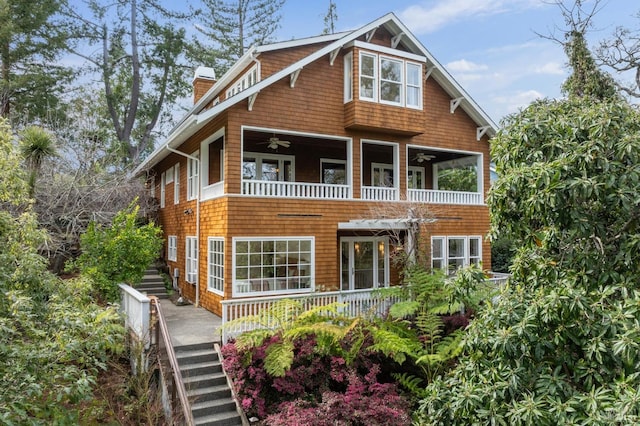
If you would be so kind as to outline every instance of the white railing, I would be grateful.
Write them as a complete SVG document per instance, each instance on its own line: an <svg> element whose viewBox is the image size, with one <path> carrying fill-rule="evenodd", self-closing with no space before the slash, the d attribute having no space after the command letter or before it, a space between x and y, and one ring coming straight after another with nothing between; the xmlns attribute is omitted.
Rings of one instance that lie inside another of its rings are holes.
<svg viewBox="0 0 640 426"><path fill-rule="evenodd" d="M121 291L121 301L120 310L124 317L126 328L134 332L140 341L149 342L150 300L148 297L132 287L125 284L119 284Z"/></svg>
<svg viewBox="0 0 640 426"><path fill-rule="evenodd" d="M352 317L366 315L384 315L392 304L396 303L399 299L371 289L362 290L321 292L300 295L283 295L268 297L258 297L226 300L222 300L222 342L226 343L229 339L259 326L248 322L242 322L229 326L229 322L239 318L256 315L261 311L267 309L276 302L283 299L297 300L302 303L305 310L338 302L345 304L342 314ZM273 327L277 326L274 321Z"/></svg>
<svg viewBox="0 0 640 426"><path fill-rule="evenodd" d="M201 199L205 200L222 197L224 194L224 180L202 188Z"/></svg>
<svg viewBox="0 0 640 426"><path fill-rule="evenodd" d="M399 200L399 191L395 188L384 187L362 186L361 189L361 199L365 200L384 201L395 201Z"/></svg>
<svg viewBox="0 0 640 426"><path fill-rule="evenodd" d="M350 199L349 185L324 184L299 182L267 181L255 180L242 180L242 194L256 196L269 196L289 198L304 198L327 199Z"/></svg>
<svg viewBox="0 0 640 426"><path fill-rule="evenodd" d="M407 197L409 201L436 204L449 204L472 205L483 205L483 196L481 193L473 192L452 191L436 190L409 189L407 192Z"/></svg>
<svg viewBox="0 0 640 426"><path fill-rule="evenodd" d="M501 287L505 285L507 281L511 274L505 273L491 272L492 276L492 277L487 279L487 281L493 284L497 287Z"/></svg>

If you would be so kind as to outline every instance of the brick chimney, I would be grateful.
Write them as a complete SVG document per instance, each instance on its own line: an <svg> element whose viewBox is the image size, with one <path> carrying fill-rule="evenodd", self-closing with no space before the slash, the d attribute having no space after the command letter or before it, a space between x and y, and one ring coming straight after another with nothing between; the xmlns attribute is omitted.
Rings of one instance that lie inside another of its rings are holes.
<svg viewBox="0 0 640 426"><path fill-rule="evenodd" d="M205 94L216 82L215 70L212 68L200 66L196 69L192 84L193 86L194 104L198 102Z"/></svg>

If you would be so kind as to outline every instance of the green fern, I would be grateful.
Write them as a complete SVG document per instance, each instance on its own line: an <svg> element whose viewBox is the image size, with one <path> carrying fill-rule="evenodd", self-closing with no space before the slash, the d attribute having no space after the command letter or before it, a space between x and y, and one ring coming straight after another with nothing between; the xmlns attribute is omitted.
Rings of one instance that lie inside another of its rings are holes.
<svg viewBox="0 0 640 426"><path fill-rule="evenodd" d="M274 377L282 377L291 366L294 358L294 345L292 341L286 340L272 344L267 348L264 363L265 369L267 373Z"/></svg>
<svg viewBox="0 0 640 426"><path fill-rule="evenodd" d="M419 377L405 372L406 373L392 373L392 377L405 389L411 393L416 399L421 399L427 396L426 388L421 384L425 383L423 379Z"/></svg>

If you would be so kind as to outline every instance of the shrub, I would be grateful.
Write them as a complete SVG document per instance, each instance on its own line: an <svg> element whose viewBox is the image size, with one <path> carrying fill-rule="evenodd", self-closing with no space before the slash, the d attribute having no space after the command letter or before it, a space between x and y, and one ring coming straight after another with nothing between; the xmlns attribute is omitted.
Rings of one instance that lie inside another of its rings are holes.
<svg viewBox="0 0 640 426"><path fill-rule="evenodd" d="M81 274L88 276L95 282L97 293L107 301L117 301L119 297L118 283L127 283L133 285L140 282L146 269L157 257L162 246L161 229L152 223L141 225L137 222L139 208L134 202L129 207L117 213L114 218L110 227L104 227L92 221L85 234L81 235L81 245L82 253L72 265L79 269Z"/></svg>

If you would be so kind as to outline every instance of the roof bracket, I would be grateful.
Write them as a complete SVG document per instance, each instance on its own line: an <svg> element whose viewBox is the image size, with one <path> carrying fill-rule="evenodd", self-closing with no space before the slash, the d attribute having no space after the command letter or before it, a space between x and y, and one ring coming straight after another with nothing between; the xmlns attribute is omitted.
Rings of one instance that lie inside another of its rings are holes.
<svg viewBox="0 0 640 426"><path fill-rule="evenodd" d="M392 36L391 43L391 47L395 49L397 47L401 40L404 35L404 32L400 32L400 33L393 37Z"/></svg>
<svg viewBox="0 0 640 426"><path fill-rule="evenodd" d="M295 84L297 80L302 69L301 67L290 74L290 87L293 88L295 87Z"/></svg>
<svg viewBox="0 0 640 426"><path fill-rule="evenodd" d="M375 34L376 31L378 27L373 28L373 29L366 33L366 42L370 42Z"/></svg>
<svg viewBox="0 0 640 426"><path fill-rule="evenodd" d="M453 114L464 98L465 97L457 97L459 98L452 99L450 102L450 113L452 113Z"/></svg>
<svg viewBox="0 0 640 426"><path fill-rule="evenodd" d="M339 53L341 49L341 47L338 47L330 53L330 65L333 66L334 64L334 62Z"/></svg>
<svg viewBox="0 0 640 426"><path fill-rule="evenodd" d="M477 133L476 131L477 141L480 141L483 135L485 135L488 130L490 130L491 126L480 126L482 127L477 127Z"/></svg>
<svg viewBox="0 0 640 426"><path fill-rule="evenodd" d="M435 66L429 66L425 75L425 81L429 79L430 75L431 75L435 68Z"/></svg>
<svg viewBox="0 0 640 426"><path fill-rule="evenodd" d="M249 96L248 101L248 111L252 111L253 107L254 104L258 94L259 94L259 91Z"/></svg>

